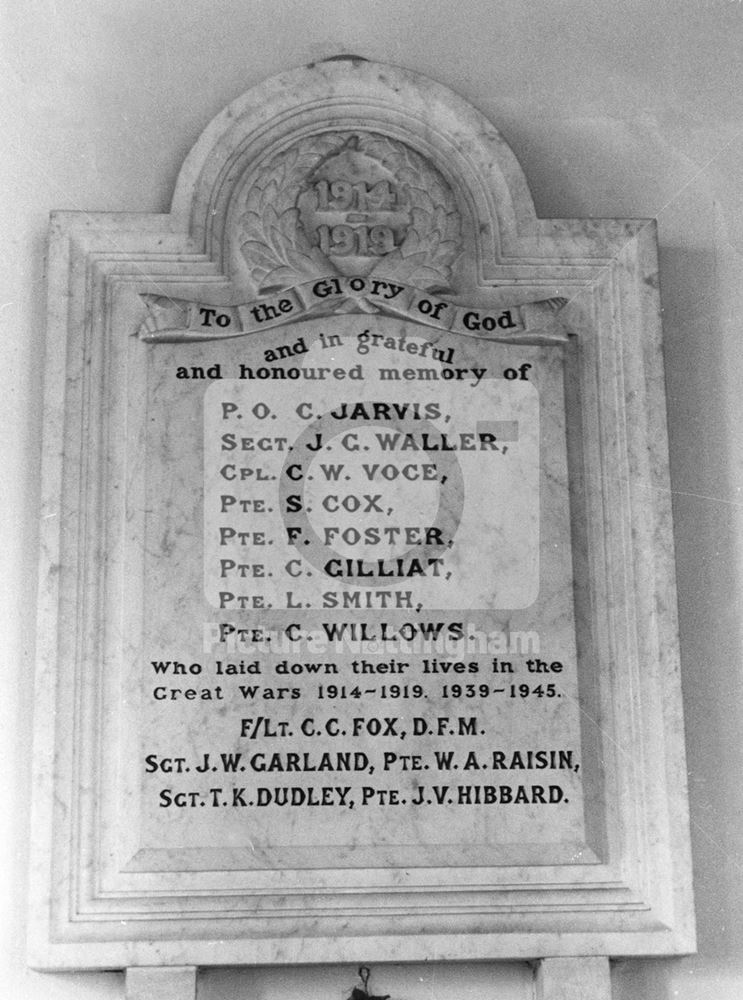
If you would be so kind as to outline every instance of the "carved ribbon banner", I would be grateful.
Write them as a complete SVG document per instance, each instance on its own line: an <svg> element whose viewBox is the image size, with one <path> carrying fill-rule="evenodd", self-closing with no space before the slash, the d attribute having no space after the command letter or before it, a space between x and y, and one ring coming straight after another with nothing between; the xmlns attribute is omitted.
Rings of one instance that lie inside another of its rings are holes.
<svg viewBox="0 0 743 1000"><path fill-rule="evenodd" d="M545 344L566 342L568 335L557 316L567 300L556 297L494 310L459 305L445 299L428 294L413 286L369 277L335 275L295 285L277 294L246 303L229 306L215 306L152 294L140 295L147 307L147 315L139 329L140 340L153 343L206 341L243 336L303 319L346 313L381 313L399 317L454 333L493 340Z"/></svg>

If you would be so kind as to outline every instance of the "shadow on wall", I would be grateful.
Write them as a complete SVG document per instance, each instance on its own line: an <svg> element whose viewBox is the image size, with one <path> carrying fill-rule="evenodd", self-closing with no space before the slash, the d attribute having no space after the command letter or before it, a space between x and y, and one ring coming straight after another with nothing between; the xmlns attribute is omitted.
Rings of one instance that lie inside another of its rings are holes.
<svg viewBox="0 0 743 1000"><path fill-rule="evenodd" d="M740 670L743 654L741 646L738 561L734 557L740 539L741 519L735 484L735 421L725 389L732 382L726 363L725 316L721 315L721 303L732 304L714 254L669 248L661 253L666 369L681 644L681 652L699 961L714 959L718 970L722 961L741 972L743 965L743 834L739 820L743 807L741 725Z"/></svg>
<svg viewBox="0 0 743 1000"><path fill-rule="evenodd" d="M417 963L408 965L371 964L370 990L375 994L390 994L392 1000L488 1000L533 1000L533 976L531 968L525 963ZM280 969L221 969L201 972L199 979L198 1000L284 1000L288 997L306 1000L348 1000L354 987L359 985L358 965L342 965L326 967L296 967Z"/></svg>

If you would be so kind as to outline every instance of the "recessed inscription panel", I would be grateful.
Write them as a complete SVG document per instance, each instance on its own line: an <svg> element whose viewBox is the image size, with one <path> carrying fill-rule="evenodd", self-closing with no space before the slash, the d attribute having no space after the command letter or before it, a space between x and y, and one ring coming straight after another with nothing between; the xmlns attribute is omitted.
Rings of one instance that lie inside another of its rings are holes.
<svg viewBox="0 0 743 1000"><path fill-rule="evenodd" d="M180 849L244 849L244 867L499 864L534 855L559 863L584 839L578 694L571 574L562 348L466 341L407 322L370 316L343 316L207 344L148 346L147 487L143 573L146 617L136 712L139 752L127 765L141 792L141 850L167 849L174 864Z"/></svg>

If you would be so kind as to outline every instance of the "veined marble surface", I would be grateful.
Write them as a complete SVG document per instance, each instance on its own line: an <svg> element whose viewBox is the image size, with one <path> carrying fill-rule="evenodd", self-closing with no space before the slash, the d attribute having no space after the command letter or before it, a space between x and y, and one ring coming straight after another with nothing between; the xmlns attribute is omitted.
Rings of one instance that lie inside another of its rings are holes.
<svg viewBox="0 0 743 1000"><path fill-rule="evenodd" d="M346 961L360 944L369 960L679 953L694 947L654 232L642 220L538 220L519 165L491 124L444 88L398 69L342 60L280 76L235 102L210 125L185 162L169 216L58 214L52 229L35 787L31 962L42 968L237 964L307 962ZM428 325L379 313L371 298L353 294L292 322L301 288L356 276L383 292L399 284L427 306ZM242 367L318 368L329 357L326 381L240 378ZM154 299L183 319L171 343L142 338ZM354 648L328 650L328 627L346 623ZM403 646L436 626L448 641L441 649ZM526 318L514 333L495 320L510 308ZM515 648L500 636L535 633L538 645ZM228 336L238 315L251 316L256 328ZM560 310L542 327L545 299ZM292 667L306 663L334 665L322 673ZM378 434L402 435L386 452Z"/></svg>

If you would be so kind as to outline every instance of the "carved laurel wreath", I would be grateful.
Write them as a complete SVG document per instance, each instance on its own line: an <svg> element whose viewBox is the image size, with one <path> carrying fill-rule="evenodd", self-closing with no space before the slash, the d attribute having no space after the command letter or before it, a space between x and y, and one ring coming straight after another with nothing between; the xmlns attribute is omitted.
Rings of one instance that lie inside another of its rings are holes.
<svg viewBox="0 0 743 1000"><path fill-rule="evenodd" d="M441 176L425 159L403 143L372 133L330 133L303 140L273 158L259 174L247 194L244 208L237 220L237 241L252 280L260 293L274 292L300 282L338 273L331 260L316 246L311 245L302 225L297 199L310 186L319 167L349 145L376 160L394 175L402 201L409 208L410 220L403 243L375 264L369 276L394 278L429 291L446 291L450 281L452 264L461 250L460 221L453 195Z"/></svg>

